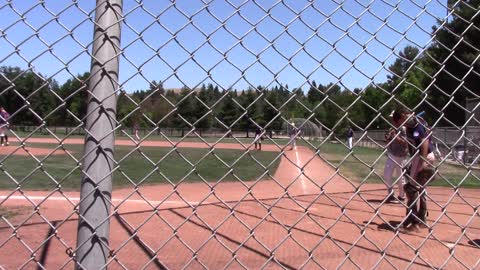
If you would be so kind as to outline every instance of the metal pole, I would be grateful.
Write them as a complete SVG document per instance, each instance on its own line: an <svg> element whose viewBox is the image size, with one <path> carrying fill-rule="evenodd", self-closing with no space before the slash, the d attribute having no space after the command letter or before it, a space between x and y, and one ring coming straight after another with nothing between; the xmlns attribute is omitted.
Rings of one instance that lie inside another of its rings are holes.
<svg viewBox="0 0 480 270"><path fill-rule="evenodd" d="M85 146L84 151L85 155L81 188L77 242L77 248L75 254L77 269L100 269L105 267L110 251L109 245L110 205L112 186L112 177L114 144L115 136L114 132L116 125L116 98L115 91L118 87L119 56L120 42L120 25L122 17L122 0L97 0L96 5L93 49L92 56L91 76L89 80L89 91L87 113L85 125Z"/></svg>

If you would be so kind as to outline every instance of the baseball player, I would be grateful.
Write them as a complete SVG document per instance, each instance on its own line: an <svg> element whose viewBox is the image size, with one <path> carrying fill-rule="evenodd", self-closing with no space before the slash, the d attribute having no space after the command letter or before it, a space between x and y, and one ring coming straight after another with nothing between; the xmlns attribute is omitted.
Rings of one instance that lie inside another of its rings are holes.
<svg viewBox="0 0 480 270"><path fill-rule="evenodd" d="M395 111L394 114L399 115L400 121L406 128L406 132L409 145L409 150L412 157L406 178L407 176L407 181L404 188L408 198L417 198L414 200L408 200L407 205L407 217L403 225L404 229L415 229L419 226L423 227L428 226L426 218L428 214L427 209L426 193L424 180L420 177L425 177L424 173L420 174L422 171L430 169L430 166L434 159L430 137L430 133L425 125L413 114L402 108Z"/></svg>
<svg viewBox="0 0 480 270"><path fill-rule="evenodd" d="M408 144L406 136L406 131L405 127L402 127L401 114L393 112L390 115L393 124L396 129L390 129L385 136L385 141L388 146L388 157L384 169L384 180L387 186L388 194L387 202L393 202L404 201L404 187L403 189L404 181L403 170L404 164L408 151ZM398 198L394 195L392 179L393 174L396 177L400 177L398 181L399 194Z"/></svg>
<svg viewBox="0 0 480 270"><path fill-rule="evenodd" d="M8 146L9 145L7 131L8 125L8 121L10 117L10 114L3 108L5 107L0 107L0 145L2 146L6 145Z"/></svg>
<svg viewBox="0 0 480 270"><path fill-rule="evenodd" d="M354 134L353 130L349 125L347 132L347 144L349 149L351 150L353 146L353 142Z"/></svg>
<svg viewBox="0 0 480 270"><path fill-rule="evenodd" d="M407 217L403 225L404 229L411 231L412 230L417 230L421 227L428 228L428 225L426 219L428 212L425 195L426 191L426 187L429 182L433 180L434 176L434 172L433 168L425 168L418 172L416 177L416 181L411 181L405 184L405 191L407 195Z"/></svg>
<svg viewBox="0 0 480 270"><path fill-rule="evenodd" d="M298 128L297 129L294 122L291 123L291 128L289 132L290 132L290 150L293 150L296 146L296 139L300 132Z"/></svg>
<svg viewBox="0 0 480 270"><path fill-rule="evenodd" d="M260 151L261 151L262 144L261 142L262 138L261 134L262 132L260 128L257 128L255 131L254 147ZM258 145L258 149L257 147Z"/></svg>
<svg viewBox="0 0 480 270"><path fill-rule="evenodd" d="M137 140L140 140L139 133L139 125L140 124L136 123L133 125L133 129L134 133L133 131L134 134L133 134Z"/></svg>

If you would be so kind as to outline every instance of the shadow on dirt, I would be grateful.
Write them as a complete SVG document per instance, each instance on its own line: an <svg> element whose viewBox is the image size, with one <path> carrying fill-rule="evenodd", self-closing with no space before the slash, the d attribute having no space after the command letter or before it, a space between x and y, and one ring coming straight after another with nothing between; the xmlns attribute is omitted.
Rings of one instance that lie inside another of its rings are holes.
<svg viewBox="0 0 480 270"><path fill-rule="evenodd" d="M390 221L387 223L382 223L370 222L370 224L375 225L376 225L378 230L396 231L401 223L400 221ZM369 222L367 221L362 222L365 224L366 224Z"/></svg>
<svg viewBox="0 0 480 270"><path fill-rule="evenodd" d="M475 247L480 248L480 239L473 239L475 240L471 240L468 242L470 245L477 246Z"/></svg>

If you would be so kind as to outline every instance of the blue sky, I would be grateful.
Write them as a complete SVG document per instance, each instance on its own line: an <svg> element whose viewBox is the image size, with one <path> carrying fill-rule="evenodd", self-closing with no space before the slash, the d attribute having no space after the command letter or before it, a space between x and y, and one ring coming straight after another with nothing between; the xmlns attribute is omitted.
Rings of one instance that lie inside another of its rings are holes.
<svg viewBox="0 0 480 270"><path fill-rule="evenodd" d="M381 0L311 0L229 0L181 0L177 1L159 0L138 1L124 0L125 22L122 26L122 46L124 50L120 65L120 81L127 92L147 88L149 80L163 81L165 88L195 87L204 83L214 83L223 88L244 89L249 86L287 84L290 88L302 86L307 90L306 80L314 80L318 83L338 82L347 88L364 87L373 81L382 82L386 80L386 68L394 61L398 52L407 45L414 45L424 49L431 41L431 27L446 16L446 0L411 0L407 1ZM37 71L62 83L76 74L90 70L90 61L87 52L91 50L94 10L94 1L82 0L77 4L69 0L46 0L44 4L38 1L28 0L7 1L0 0L0 28L3 35L0 39L0 65L10 65L25 68L31 65Z"/></svg>

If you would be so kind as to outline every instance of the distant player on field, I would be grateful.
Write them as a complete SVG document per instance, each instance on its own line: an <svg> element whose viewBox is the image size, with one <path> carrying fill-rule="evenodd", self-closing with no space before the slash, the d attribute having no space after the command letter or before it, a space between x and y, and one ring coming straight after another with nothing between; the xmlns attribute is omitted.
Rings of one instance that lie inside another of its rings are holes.
<svg viewBox="0 0 480 270"><path fill-rule="evenodd" d="M255 133L254 146L256 150L258 145L258 150L262 151L261 150L262 144L261 140L262 140L261 132L262 133L261 129L257 127L255 131Z"/></svg>
<svg viewBox="0 0 480 270"><path fill-rule="evenodd" d="M349 149L351 150L353 146L353 142L354 134L353 130L349 125L346 136L347 138L347 144Z"/></svg>
<svg viewBox="0 0 480 270"><path fill-rule="evenodd" d="M290 150L293 150L296 146L296 139L299 134L300 134L300 130L296 127L294 122L293 122L289 125L291 125L290 132L289 130L290 142Z"/></svg>
<svg viewBox="0 0 480 270"><path fill-rule="evenodd" d="M3 108L5 107L0 107L0 142L1 146L7 145L8 146L9 145L7 131L8 125L8 121L10 117L10 114Z"/></svg>
<svg viewBox="0 0 480 270"><path fill-rule="evenodd" d="M134 134L133 134L137 140L140 140L139 133L139 125L138 123L134 123L133 129L134 133L133 131Z"/></svg>

